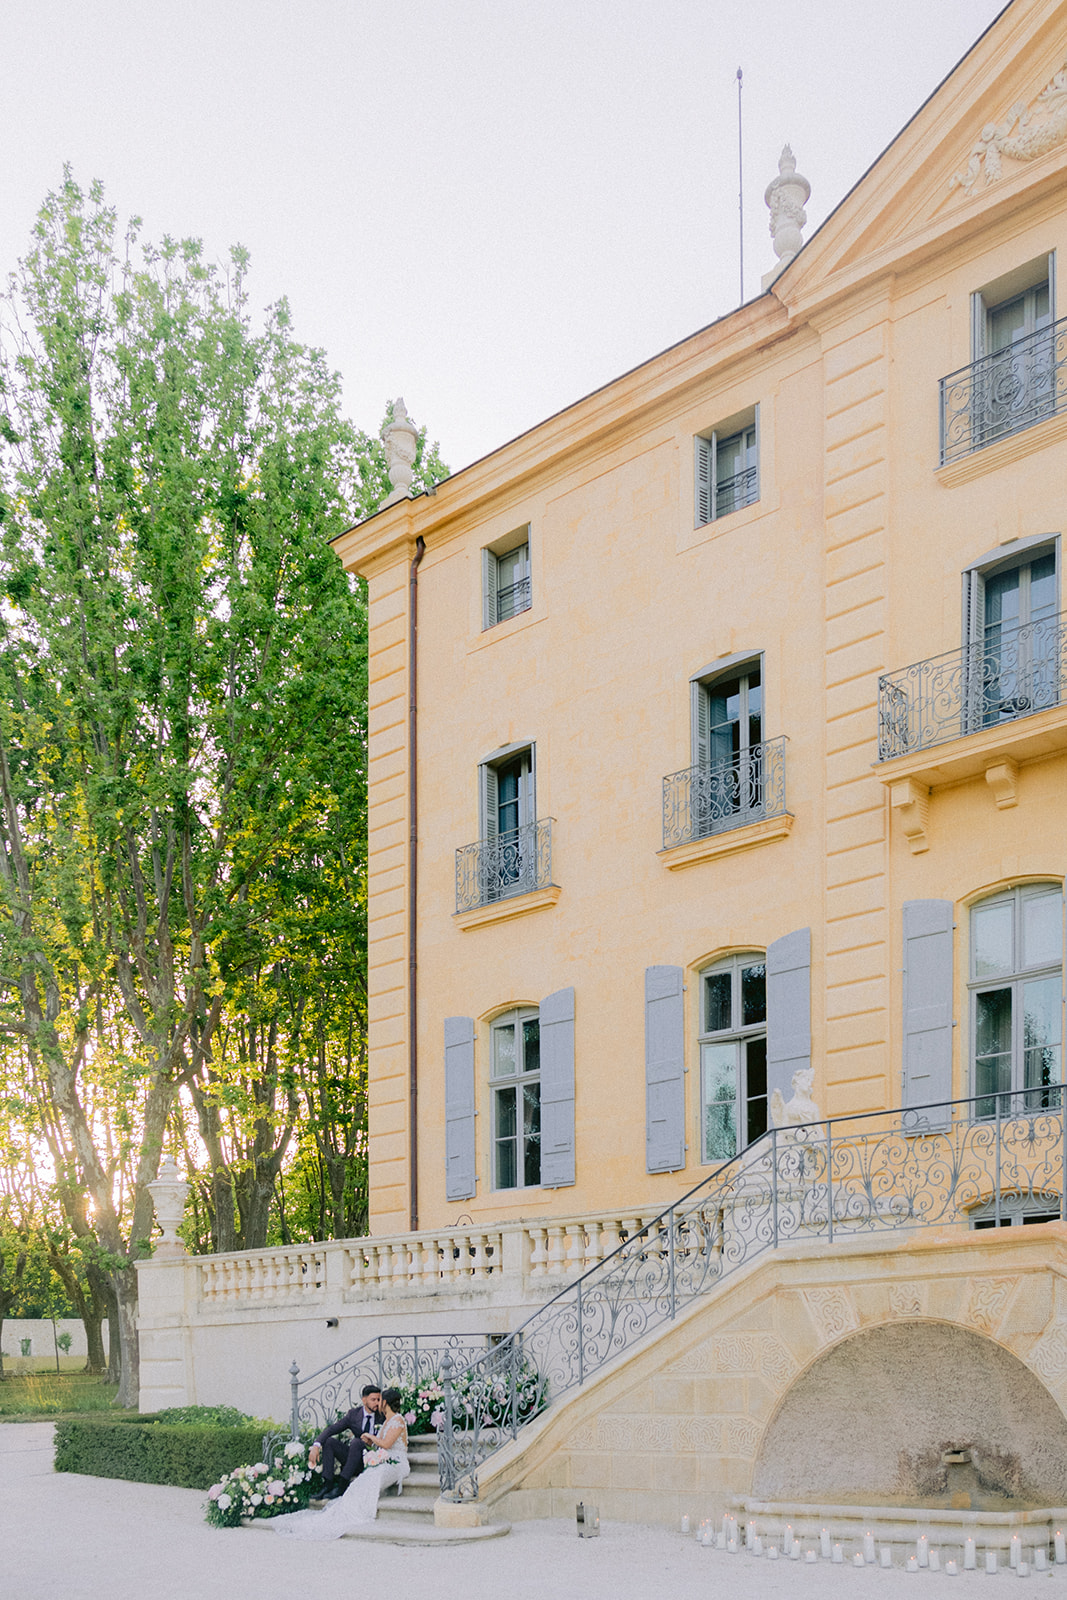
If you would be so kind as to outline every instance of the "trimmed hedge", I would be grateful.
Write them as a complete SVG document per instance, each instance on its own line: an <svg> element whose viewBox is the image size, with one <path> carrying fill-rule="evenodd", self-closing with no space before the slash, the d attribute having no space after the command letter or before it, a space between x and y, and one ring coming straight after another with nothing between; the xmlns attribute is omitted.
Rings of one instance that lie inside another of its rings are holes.
<svg viewBox="0 0 1067 1600"><path fill-rule="evenodd" d="M236 1467L260 1461L265 1429L261 1426L227 1427L156 1422L148 1415L134 1418L74 1419L57 1423L55 1433L55 1471L207 1490Z"/></svg>

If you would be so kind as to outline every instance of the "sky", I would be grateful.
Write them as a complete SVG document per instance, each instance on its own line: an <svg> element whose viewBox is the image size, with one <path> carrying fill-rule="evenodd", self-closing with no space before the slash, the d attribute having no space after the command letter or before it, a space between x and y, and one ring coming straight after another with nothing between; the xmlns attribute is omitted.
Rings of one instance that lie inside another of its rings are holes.
<svg viewBox="0 0 1067 1600"><path fill-rule="evenodd" d="M737 67L743 68L744 298L774 262L763 195L787 140L811 186L808 238L1004 6L1002 0L448 0L0 0L0 88L6 158L0 165L0 278L26 250L36 210L68 161L83 186L99 177L121 217L141 215L146 238L196 235L219 261L236 242L252 252L251 299L260 308L287 294L298 338L323 347L343 379L346 408L358 426L377 432L387 399L400 395L455 471L739 304Z"/></svg>

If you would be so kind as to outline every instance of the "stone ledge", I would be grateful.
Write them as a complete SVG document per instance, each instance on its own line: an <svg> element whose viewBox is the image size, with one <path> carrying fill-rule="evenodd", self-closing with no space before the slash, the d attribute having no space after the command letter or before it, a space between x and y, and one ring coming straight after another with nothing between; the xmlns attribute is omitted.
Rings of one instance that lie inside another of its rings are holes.
<svg viewBox="0 0 1067 1600"><path fill-rule="evenodd" d="M1067 437L1067 409L993 443L982 447L962 458L937 469L936 476L946 488L971 481L985 474L1024 458L1034 452Z"/></svg>
<svg viewBox="0 0 1067 1600"><path fill-rule="evenodd" d="M1026 764L1067 750L1067 705L1057 705L1021 718L969 733L950 741L873 764L872 770L887 787L905 779L913 779L933 789L983 776L991 767ZM997 787L991 784L995 796Z"/></svg>
<svg viewBox="0 0 1067 1600"><path fill-rule="evenodd" d="M668 870L675 871L708 860L744 851L786 837L791 833L794 821L793 813L785 813L779 816L753 823L720 833L712 834L686 844L659 851L658 855Z"/></svg>
<svg viewBox="0 0 1067 1600"><path fill-rule="evenodd" d="M553 906L560 899L561 891L560 886L550 885L544 888L489 903L466 912L453 914L454 925L465 931L491 923L500 922Z"/></svg>

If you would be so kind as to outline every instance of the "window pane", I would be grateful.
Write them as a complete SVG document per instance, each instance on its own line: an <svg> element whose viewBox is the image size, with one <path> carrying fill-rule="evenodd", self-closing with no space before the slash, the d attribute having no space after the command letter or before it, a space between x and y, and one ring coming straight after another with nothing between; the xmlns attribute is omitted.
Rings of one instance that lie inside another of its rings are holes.
<svg viewBox="0 0 1067 1600"><path fill-rule="evenodd" d="M743 967L741 978L742 1006L742 1026L748 1026L765 1022L766 1018L766 972L765 963Z"/></svg>
<svg viewBox="0 0 1067 1600"><path fill-rule="evenodd" d="M496 1096L497 1114L497 1139L510 1139L516 1134L516 1114L515 1091L511 1089L498 1091Z"/></svg>
<svg viewBox="0 0 1067 1600"><path fill-rule="evenodd" d="M1012 1030L1011 989L1005 988L976 995L975 1093L979 1096L1008 1091L1011 1087L1011 1034ZM980 1101L977 1110L979 1116L993 1115L997 1108L992 1101ZM1010 1108L1005 1103L1000 1109L1006 1114Z"/></svg>
<svg viewBox="0 0 1067 1600"><path fill-rule="evenodd" d="M522 1070L527 1073L536 1072L539 1068L539 1018L530 1018L523 1021L522 1025L523 1041L523 1053Z"/></svg>
<svg viewBox="0 0 1067 1600"><path fill-rule="evenodd" d="M708 1161L727 1160L737 1153L737 1047L732 1043L705 1045L702 1054L703 1094L705 1119L703 1160Z"/></svg>
<svg viewBox="0 0 1067 1600"><path fill-rule="evenodd" d="M1025 896L1022 903L1023 967L1029 967L1060 962L1062 958L1062 899L1058 893Z"/></svg>
<svg viewBox="0 0 1067 1600"><path fill-rule="evenodd" d="M765 1037L749 1039L745 1047L746 1057L746 1087L747 1095L745 1115L746 1144L750 1144L768 1129L767 1102L767 1045Z"/></svg>
<svg viewBox="0 0 1067 1600"><path fill-rule="evenodd" d="M974 976L979 978L1013 971L1013 941L1012 936L1013 904L1008 901L974 908L971 919L973 948Z"/></svg>
<svg viewBox="0 0 1067 1600"><path fill-rule="evenodd" d="M496 1187L502 1189L517 1187L516 1137L516 1121L515 1090L510 1089L496 1092Z"/></svg>
<svg viewBox="0 0 1067 1600"><path fill-rule="evenodd" d="M541 1181L540 1146L540 1088L538 1083L527 1083L523 1089L524 1144L524 1185L529 1186L539 1185Z"/></svg>
<svg viewBox="0 0 1067 1600"><path fill-rule="evenodd" d="M732 1025L731 995L732 991L732 970L708 974L705 979L705 1032L710 1033L729 1029Z"/></svg>
<svg viewBox="0 0 1067 1600"><path fill-rule="evenodd" d="M503 1077L514 1076L516 1069L516 1045L514 1024L507 1024L493 1028L493 1072L495 1077Z"/></svg>
<svg viewBox="0 0 1067 1600"><path fill-rule="evenodd" d="M1024 1083L1027 1089L1047 1087L1060 1082L1060 980L1058 976L1029 982L1023 985L1023 1009ZM1037 1109L1027 1100L1027 1109ZM1042 1104L1049 1103L1047 1096Z"/></svg>
<svg viewBox="0 0 1067 1600"><path fill-rule="evenodd" d="M1055 558L1053 553L1032 562L1030 570L1030 586L1029 621L1039 621L1051 616L1056 612L1056 597Z"/></svg>

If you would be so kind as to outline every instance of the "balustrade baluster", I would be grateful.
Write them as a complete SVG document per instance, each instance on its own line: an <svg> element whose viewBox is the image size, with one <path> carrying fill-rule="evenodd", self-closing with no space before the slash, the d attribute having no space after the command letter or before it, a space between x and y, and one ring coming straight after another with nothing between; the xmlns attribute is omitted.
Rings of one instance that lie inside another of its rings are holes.
<svg viewBox="0 0 1067 1600"><path fill-rule="evenodd" d="M548 1240L548 1251L547 1272L549 1276L559 1276L565 1271L563 1242L565 1234L564 1227L551 1225L547 1228Z"/></svg>
<svg viewBox="0 0 1067 1600"><path fill-rule="evenodd" d="M545 1276L547 1272L548 1255L547 1246L547 1229L543 1227L532 1227L527 1229L531 1245L529 1264L529 1277L538 1278Z"/></svg>
<svg viewBox="0 0 1067 1600"><path fill-rule="evenodd" d="M469 1236L473 1245L473 1256L472 1275L474 1279L485 1279L487 1275L486 1264L485 1233L478 1231Z"/></svg>
<svg viewBox="0 0 1067 1600"><path fill-rule="evenodd" d="M437 1239L434 1235L423 1235L420 1250L420 1281L426 1283L436 1283L439 1276L439 1259Z"/></svg>
<svg viewBox="0 0 1067 1600"><path fill-rule="evenodd" d="M564 1264L568 1275L579 1275L583 1269L585 1252L585 1226L581 1223L569 1223L565 1228L567 1243Z"/></svg>
<svg viewBox="0 0 1067 1600"><path fill-rule="evenodd" d="M503 1239L501 1231L491 1231L486 1235L487 1249L487 1274L492 1275L500 1275L503 1265Z"/></svg>

